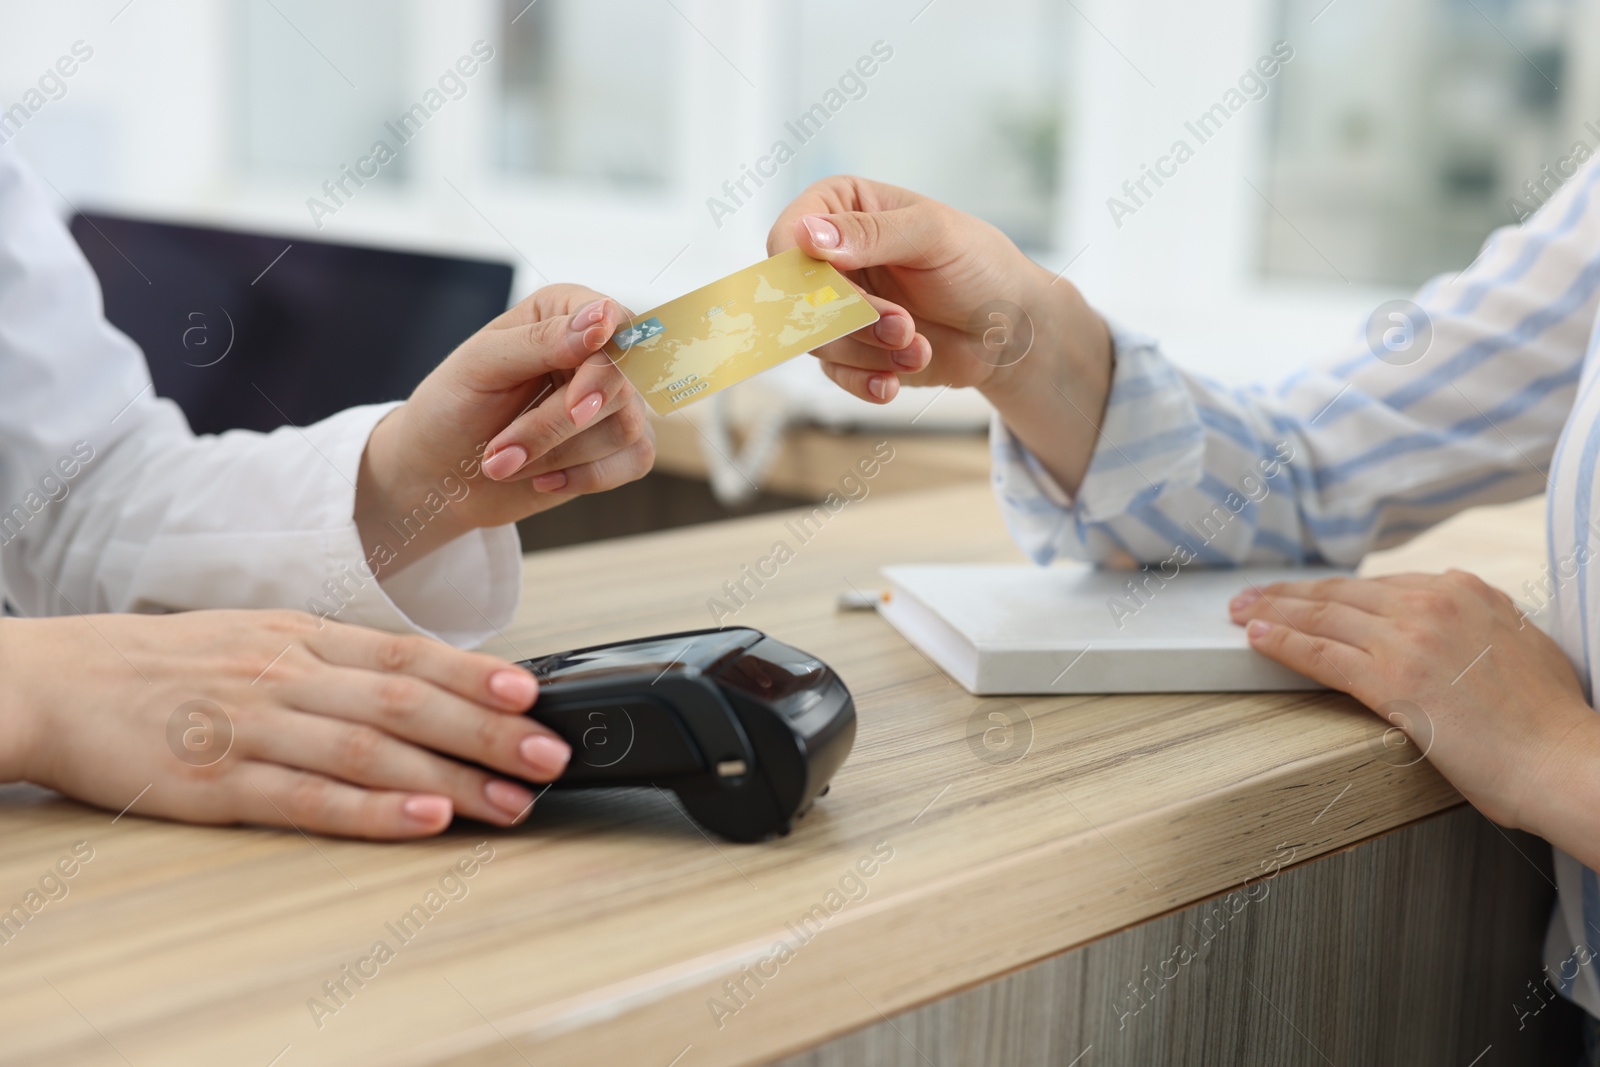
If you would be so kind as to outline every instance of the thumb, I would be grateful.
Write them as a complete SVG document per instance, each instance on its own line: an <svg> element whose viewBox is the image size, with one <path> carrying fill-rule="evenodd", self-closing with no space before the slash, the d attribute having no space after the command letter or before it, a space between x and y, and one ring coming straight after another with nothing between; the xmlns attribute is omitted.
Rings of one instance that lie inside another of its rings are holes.
<svg viewBox="0 0 1600 1067"><path fill-rule="evenodd" d="M804 215L795 222L795 240L807 254L845 270L892 265L934 270L946 258L950 229L939 216L942 205L931 200L907 207L883 211L864 211Z"/></svg>

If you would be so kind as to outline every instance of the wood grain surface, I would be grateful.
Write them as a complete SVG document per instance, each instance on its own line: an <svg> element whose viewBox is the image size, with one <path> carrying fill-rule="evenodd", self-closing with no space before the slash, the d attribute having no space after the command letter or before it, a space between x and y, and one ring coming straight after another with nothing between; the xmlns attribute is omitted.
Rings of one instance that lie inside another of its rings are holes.
<svg viewBox="0 0 1600 1067"><path fill-rule="evenodd" d="M827 795L787 839L740 847L706 838L664 792L548 793L525 825L509 832L468 824L422 844L364 844L265 830L195 828L91 809L25 786L0 790L0 909L20 901L79 841L94 854L0 949L0 1064L631 1064L680 1067L766 1062L1088 943L1261 876L1292 841L1296 865L1461 802L1426 762L1401 767L1382 757L1382 723L1348 699L1330 694L1182 695L981 700L962 692L872 613L835 611L838 593L876 587L878 566L899 561L1019 560L984 485L890 496L872 493L846 505L802 544L781 514L528 556L522 610L493 650L517 658L623 637L713 625L713 598L786 539L794 555L725 622L758 626L831 662L854 692L861 722L854 752ZM1460 517L1408 550L1429 569L1470 565L1513 587L1538 569L1543 522L1533 503ZM422 905L407 941L390 928ZM473 877L446 879L465 860ZM344 966L373 975L357 985ZM380 940L391 956L372 964Z"/></svg>
<svg viewBox="0 0 1600 1067"><path fill-rule="evenodd" d="M888 1018L776 1065L780 1067L1121 1067L1239 1065L1294 1067L1543 1067L1577 1064L1575 1007L1536 985L1554 888L1549 846L1525 834L1502 831L1465 804L1329 856L1264 877L1250 885L1124 930L979 986Z"/></svg>

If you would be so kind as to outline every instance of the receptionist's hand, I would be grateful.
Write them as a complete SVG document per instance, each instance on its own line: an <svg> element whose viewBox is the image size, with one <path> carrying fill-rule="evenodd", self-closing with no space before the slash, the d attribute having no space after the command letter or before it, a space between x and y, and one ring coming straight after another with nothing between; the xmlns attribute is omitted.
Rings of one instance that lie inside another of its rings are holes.
<svg viewBox="0 0 1600 1067"><path fill-rule="evenodd" d="M381 543L401 555L389 573L470 529L511 523L582 494L604 491L644 476L654 461L654 439L642 399L601 348L629 312L598 292L574 285L550 285L531 295L469 338L419 385L410 399L383 419L371 433L357 486L356 520L370 559ZM420 508L428 521L411 523L422 535L402 542L389 531Z"/></svg>
<svg viewBox="0 0 1600 1067"><path fill-rule="evenodd" d="M806 253L834 264L862 290L881 315L879 322L817 351L829 376L848 391L875 403L892 398L900 381L914 385L995 386L1016 375L1026 360L1011 366L994 330L1021 326L975 315L987 304L1004 300L1026 311L1038 336L1062 341L1074 304L1083 304L1072 285L1032 261L992 224L900 187L855 177L837 176L816 182L784 209L768 235L769 255L800 245Z"/></svg>
<svg viewBox="0 0 1600 1067"><path fill-rule="evenodd" d="M523 668L422 637L382 633L294 612L229 610L157 615L102 615L0 620L0 782L30 781L103 808L213 825L248 823L367 839L403 839L437 834L459 813L504 827L527 815L535 795L524 783L558 777L571 754L566 742L523 714L536 698L536 680Z"/></svg>
<svg viewBox="0 0 1600 1067"><path fill-rule="evenodd" d="M783 211L767 237L770 255L796 246L840 269L881 313L878 322L816 351L826 374L846 391L871 402L886 403L896 396L901 384L978 387L1070 493L1074 492L1091 455L1110 386L1111 350L1108 328L1071 283L1033 262L994 226L939 202L901 188L856 177L837 176L814 183Z"/></svg>
<svg viewBox="0 0 1600 1067"><path fill-rule="evenodd" d="M1245 626L1254 649L1326 685L1354 696L1406 735L1414 745L1394 753L1400 763L1426 759L1487 817L1499 823L1536 833L1590 865L1600 861L1600 718L1586 702L1582 686L1561 648L1530 621L1508 596L1472 575L1455 569L1444 574L1404 574L1372 579L1337 578L1245 588L1229 607L1234 622Z"/></svg>

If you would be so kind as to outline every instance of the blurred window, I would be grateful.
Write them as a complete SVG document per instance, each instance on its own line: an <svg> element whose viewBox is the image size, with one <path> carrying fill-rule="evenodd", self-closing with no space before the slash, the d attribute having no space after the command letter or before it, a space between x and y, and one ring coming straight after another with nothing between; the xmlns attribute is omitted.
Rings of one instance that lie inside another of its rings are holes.
<svg viewBox="0 0 1600 1067"><path fill-rule="evenodd" d="M788 110L797 115L812 105L879 38L894 50L893 57L868 83L868 94L836 117L808 149L793 191L826 174L848 171L909 187L991 221L1026 249L1048 247L1061 189L1064 102L1070 9L1060 0L988 0L982 3L917 2L887 5L871 14L856 0L813 0L789 8L796 63Z"/></svg>
<svg viewBox="0 0 1600 1067"><path fill-rule="evenodd" d="M524 176L593 180L619 187L667 186L673 178L679 94L679 18L670 3L628 3L617 0L504 0L503 15L502 111L498 118L498 164L508 172Z"/></svg>
<svg viewBox="0 0 1600 1067"><path fill-rule="evenodd" d="M335 5L306 0L251 0L240 7L235 24L241 61L237 150L243 171L253 175L325 177L360 155L411 100L403 100L407 31L403 20L393 17L393 5L385 0L350 0ZM380 181L403 179L408 161L402 152L395 166L382 168Z"/></svg>
<svg viewBox="0 0 1600 1067"><path fill-rule="evenodd" d="M1284 67L1268 154L1266 194L1278 211L1262 204L1264 273L1341 281L1408 284L1468 265L1491 229L1523 219L1560 184L1548 174L1574 170L1573 148L1581 141L1583 157L1600 150L1600 100L1592 75L1600 45L1585 28L1595 4L1581 0L1392 0L1377 4L1335 0L1280 0L1280 21L1298 51L1294 62Z"/></svg>

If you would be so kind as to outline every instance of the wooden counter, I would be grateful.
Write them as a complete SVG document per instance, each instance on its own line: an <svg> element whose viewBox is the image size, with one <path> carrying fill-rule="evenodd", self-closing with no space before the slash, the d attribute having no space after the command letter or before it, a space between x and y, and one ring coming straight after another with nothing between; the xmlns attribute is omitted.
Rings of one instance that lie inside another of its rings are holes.
<svg viewBox="0 0 1600 1067"><path fill-rule="evenodd" d="M783 840L741 847L706 838L664 793L547 794L528 823L511 833L467 824L419 845L373 845L257 830L195 828L92 810L22 786L0 792L0 907L18 900L78 840L94 850L69 887L0 949L0 1064L631 1064L676 1067L767 1062L1010 974L1276 871L1352 845L1462 803L1426 762L1400 768L1375 757L1380 722L1345 697L1327 694L1185 695L979 700L960 690L872 613L836 613L838 593L878 585L877 567L888 562L1018 559L984 485L865 499L842 510L729 621L757 626L827 659L855 692L861 722L855 750L825 799ZM516 658L637 634L712 625L708 600L790 533L780 514L528 556L522 612L496 651ZM1538 569L1543 519L1532 503L1463 517L1406 551L1430 569L1473 564L1513 587ZM389 928L476 848L494 856L403 945ZM382 939L400 947L333 1015L307 1006ZM966 1063L919 1047L896 1062ZM985 745L993 710L1017 724ZM779 942L797 947L773 964Z"/></svg>

